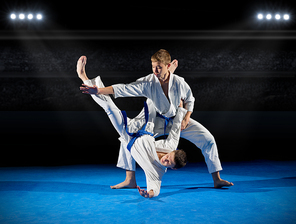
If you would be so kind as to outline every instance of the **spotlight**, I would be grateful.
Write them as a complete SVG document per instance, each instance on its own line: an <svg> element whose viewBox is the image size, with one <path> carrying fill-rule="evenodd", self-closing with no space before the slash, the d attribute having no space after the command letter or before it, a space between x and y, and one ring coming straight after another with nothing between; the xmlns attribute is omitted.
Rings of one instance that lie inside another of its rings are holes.
<svg viewBox="0 0 296 224"><path fill-rule="evenodd" d="M14 20L15 18L16 20L16 14L12 13L10 16L10 18Z"/></svg>
<svg viewBox="0 0 296 224"><path fill-rule="evenodd" d="M260 20L264 19L263 18L263 13L262 15L261 13L257 15L257 18Z"/></svg>
<svg viewBox="0 0 296 224"><path fill-rule="evenodd" d="M22 13L20 14L19 15L19 19L23 20L25 17L26 16Z"/></svg>
<svg viewBox="0 0 296 224"><path fill-rule="evenodd" d="M33 14L28 14L27 18L30 20L34 19L33 18Z"/></svg>
<svg viewBox="0 0 296 224"><path fill-rule="evenodd" d="M266 17L266 19L270 20L272 17L272 15L271 14L267 14Z"/></svg>
<svg viewBox="0 0 296 224"><path fill-rule="evenodd" d="M276 20L278 20L282 17L278 14L276 14L275 17Z"/></svg>
<svg viewBox="0 0 296 224"><path fill-rule="evenodd" d="M284 20L289 20L290 16L287 14L286 14L283 16Z"/></svg>
<svg viewBox="0 0 296 224"><path fill-rule="evenodd" d="M42 14L37 14L36 18L39 20L41 20L43 18Z"/></svg>

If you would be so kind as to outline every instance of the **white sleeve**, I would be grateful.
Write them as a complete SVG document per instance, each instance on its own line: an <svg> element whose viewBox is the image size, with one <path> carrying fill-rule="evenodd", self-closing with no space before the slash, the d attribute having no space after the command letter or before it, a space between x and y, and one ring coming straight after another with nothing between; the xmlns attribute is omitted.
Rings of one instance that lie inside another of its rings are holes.
<svg viewBox="0 0 296 224"><path fill-rule="evenodd" d="M158 151L167 152L176 150L179 142L181 130L181 124L184 117L187 112L187 110L183 108L179 107L178 108L177 115L175 116L171 130L167 138L168 139L159 140L155 142L156 146L156 151Z"/></svg>
<svg viewBox="0 0 296 224"><path fill-rule="evenodd" d="M151 82L145 81L138 81L128 84L118 84L112 85L114 92L114 96L115 98L120 97L138 97L143 96L149 98L150 98L150 91L146 91L151 89Z"/></svg>
<svg viewBox="0 0 296 224"><path fill-rule="evenodd" d="M138 164L144 171L146 177L147 191L153 190L154 194L154 197L158 196L160 192L161 184L161 180L163 175L165 171L151 163L155 163L155 158L153 157L157 156L156 152L153 153L153 149L155 152L154 145L154 140L149 141L145 141L145 142L140 140L135 142L133 147L132 146L131 152L132 156ZM134 146L138 143L143 145L140 147Z"/></svg>
<svg viewBox="0 0 296 224"><path fill-rule="evenodd" d="M193 96L192 91L189 85L184 81L184 95L185 93L184 100L184 107L189 111L193 112L195 99Z"/></svg>

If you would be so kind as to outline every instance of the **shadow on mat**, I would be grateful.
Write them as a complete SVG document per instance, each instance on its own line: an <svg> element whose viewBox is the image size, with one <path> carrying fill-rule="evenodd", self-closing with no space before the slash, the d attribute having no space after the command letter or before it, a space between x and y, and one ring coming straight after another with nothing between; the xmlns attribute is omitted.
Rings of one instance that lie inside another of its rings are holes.
<svg viewBox="0 0 296 224"><path fill-rule="evenodd" d="M109 185L89 184L80 183L60 182L52 182L32 181L0 181L0 191L22 191L45 192L54 192L77 193L94 193L102 195L135 195L135 192L131 191L127 189L121 190L115 190L111 189Z"/></svg>
<svg viewBox="0 0 296 224"><path fill-rule="evenodd" d="M240 193L250 193L267 192L275 190L278 188L285 187L296 187L296 177L283 177L285 178L273 179L260 180L240 181L235 181L233 186L229 188L221 188L217 189L213 187L207 187L204 185L212 185L210 184L202 184L202 186L194 185L186 185L189 186L193 186L191 187L187 187L183 185L174 185L164 186L161 188L166 189L171 189L182 188L178 190L171 192L166 192L159 195L155 200L170 196L177 194L183 194L195 192L197 193L203 191L221 191L230 190L227 192Z"/></svg>
<svg viewBox="0 0 296 224"><path fill-rule="evenodd" d="M54 192L77 193L93 193L101 195L134 195L138 193L135 189L128 189L112 190L109 185L89 184L80 183L60 182L53 182L31 181L0 181L0 191L22 191L45 192ZM212 184L200 184L200 187L198 184L180 185L166 185L162 186L162 190L169 189L176 189L175 191L162 193L157 197L152 200L157 200L166 197L177 194L183 194L195 192L208 191L222 191L229 190L228 192L238 193L242 193L265 192L272 191L278 188L285 187L296 187L296 177L283 177L285 178L259 180L237 181L234 182L234 186L230 188L225 188L217 189L213 187L207 187Z"/></svg>

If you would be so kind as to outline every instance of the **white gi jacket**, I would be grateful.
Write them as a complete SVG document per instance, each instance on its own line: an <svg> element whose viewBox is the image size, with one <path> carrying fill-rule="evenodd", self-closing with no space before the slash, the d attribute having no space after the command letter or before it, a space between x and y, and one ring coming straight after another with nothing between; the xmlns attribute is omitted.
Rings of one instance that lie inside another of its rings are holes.
<svg viewBox="0 0 296 224"><path fill-rule="evenodd" d="M167 139L160 140L156 141L152 136L146 135L140 137L136 140L131 149L131 154L140 167L144 170L146 178L147 191L153 190L154 194L154 197L159 196L162 178L165 173L167 168L161 164L157 155L157 152L169 153L177 149L179 141L181 130L181 123L184 117L188 110L178 107L177 114L174 119L172 128L167 138ZM129 130L134 130L135 132L138 126L140 130L141 120L137 120L132 119L128 123ZM120 140L126 147L130 138L126 135L121 135ZM145 130L153 133L153 126L154 126L152 122L148 122Z"/></svg>
<svg viewBox="0 0 296 224"><path fill-rule="evenodd" d="M146 97L151 100L154 104L155 108L158 113L163 115L167 117L172 117L176 115L176 112L182 98L184 101L184 105L187 110L193 112L194 104L195 99L189 86L182 77L178 76L174 74L170 73L168 95L170 102L165 95L161 87L161 85L157 77L153 73L145 77L140 78L135 82L128 84L120 84L112 85L114 92L114 97L133 97L142 96Z"/></svg>

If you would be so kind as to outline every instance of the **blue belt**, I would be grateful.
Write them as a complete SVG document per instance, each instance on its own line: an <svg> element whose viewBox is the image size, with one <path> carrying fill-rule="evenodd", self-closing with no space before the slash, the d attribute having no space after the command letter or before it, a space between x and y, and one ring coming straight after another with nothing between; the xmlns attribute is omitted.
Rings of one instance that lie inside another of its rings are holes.
<svg viewBox="0 0 296 224"><path fill-rule="evenodd" d="M148 135L153 136L153 134L149 132L145 131L149 118L149 114L148 107L145 101L144 103L145 119L145 123L143 127L136 133L131 133L128 131L127 124L127 116L125 111L121 111L124 119L125 129L128 135L132 137L127 146L127 149L130 151L133 145L137 138L142 136L144 135Z"/></svg>
<svg viewBox="0 0 296 224"><path fill-rule="evenodd" d="M157 112L157 117L159 117L163 119L165 119L164 132L164 136L165 134L166 128L169 122L170 121L174 119L174 117L170 117L170 118L164 116L158 113Z"/></svg>

